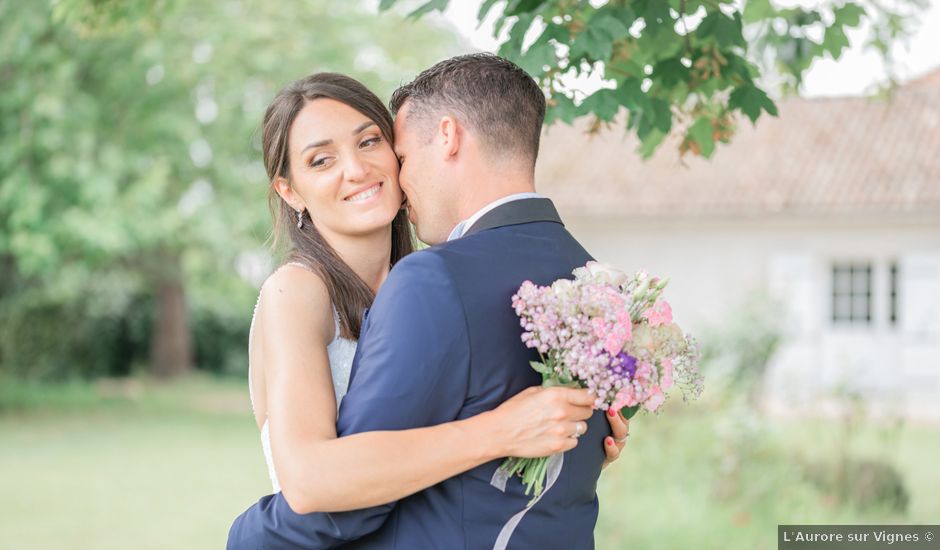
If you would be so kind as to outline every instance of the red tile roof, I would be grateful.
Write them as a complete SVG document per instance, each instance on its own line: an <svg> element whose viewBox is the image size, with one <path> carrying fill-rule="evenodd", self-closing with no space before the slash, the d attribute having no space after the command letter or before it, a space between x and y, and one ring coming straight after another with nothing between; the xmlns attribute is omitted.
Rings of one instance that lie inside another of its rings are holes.
<svg viewBox="0 0 940 550"><path fill-rule="evenodd" d="M851 98L802 99L797 97L778 101L779 118L763 115L755 128L743 117L731 144L720 144L710 161L689 154L680 159L675 141L664 143L654 157L644 163L636 152L636 138L624 137L623 124L594 136L585 135L586 121L579 121L574 128L559 124L548 129L543 138L536 174L538 189L555 200L563 214L594 216L656 216L666 214L701 216L799 214L915 213L940 215L940 70L900 87L887 99Z"/></svg>

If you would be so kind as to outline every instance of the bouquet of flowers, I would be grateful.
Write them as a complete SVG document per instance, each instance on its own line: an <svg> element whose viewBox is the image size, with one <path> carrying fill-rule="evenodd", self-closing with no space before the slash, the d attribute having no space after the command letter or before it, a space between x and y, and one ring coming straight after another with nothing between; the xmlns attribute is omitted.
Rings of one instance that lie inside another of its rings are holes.
<svg viewBox="0 0 940 550"><path fill-rule="evenodd" d="M512 298L512 304L523 328L522 339L526 346L539 352L542 361L530 363L543 377L543 386L587 387L596 398L594 409L618 408L629 419L641 408L656 412L666 399L665 391L676 385L682 390L684 399L697 398L703 390L703 379L698 370L699 353L694 338L673 322L671 306L660 296L668 282L641 271L632 276L599 262L590 262L584 267L573 270L574 280L561 279L544 288L526 280ZM521 474L528 494L533 489L537 499L544 488L548 458L508 458L500 467L510 475Z"/></svg>

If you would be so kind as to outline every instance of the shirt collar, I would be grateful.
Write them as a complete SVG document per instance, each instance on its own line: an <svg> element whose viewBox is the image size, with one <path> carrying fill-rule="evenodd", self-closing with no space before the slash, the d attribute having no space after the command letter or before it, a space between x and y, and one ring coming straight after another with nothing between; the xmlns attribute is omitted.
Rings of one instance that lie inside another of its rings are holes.
<svg viewBox="0 0 940 550"><path fill-rule="evenodd" d="M484 215L494 209L507 203L518 200L534 198L541 198L540 194L533 192L525 192L506 196L496 200L488 204L479 210L469 218L458 223L451 232L446 241L451 241L462 237L468 229Z"/></svg>

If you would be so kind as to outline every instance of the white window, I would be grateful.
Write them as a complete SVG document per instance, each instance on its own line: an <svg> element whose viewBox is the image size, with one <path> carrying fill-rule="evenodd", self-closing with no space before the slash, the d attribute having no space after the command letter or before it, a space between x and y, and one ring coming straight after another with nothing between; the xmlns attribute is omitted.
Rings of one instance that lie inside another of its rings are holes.
<svg viewBox="0 0 940 550"><path fill-rule="evenodd" d="M852 263L850 264L834 264L832 272L832 320L834 324L871 325L872 319L872 263Z"/></svg>

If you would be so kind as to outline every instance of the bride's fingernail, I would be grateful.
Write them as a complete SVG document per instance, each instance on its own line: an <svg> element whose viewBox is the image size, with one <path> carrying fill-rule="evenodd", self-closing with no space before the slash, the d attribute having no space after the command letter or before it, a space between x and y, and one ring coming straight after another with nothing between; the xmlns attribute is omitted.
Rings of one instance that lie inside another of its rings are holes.
<svg viewBox="0 0 940 550"><path fill-rule="evenodd" d="M616 411L614 409L610 408L609 408L607 412L608 416L613 417L616 415Z"/></svg>
<svg viewBox="0 0 940 550"><path fill-rule="evenodd" d="M608 437L605 439L605 443L609 446L613 446L614 445L614 441L612 437Z"/></svg>

